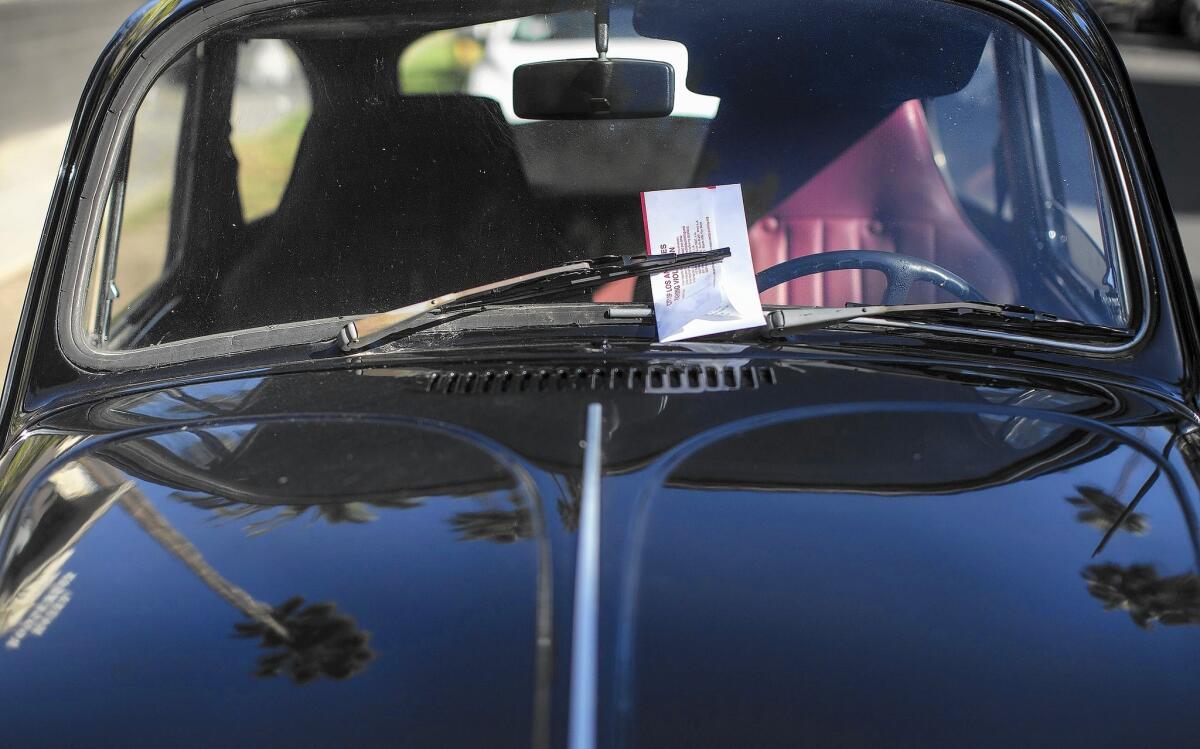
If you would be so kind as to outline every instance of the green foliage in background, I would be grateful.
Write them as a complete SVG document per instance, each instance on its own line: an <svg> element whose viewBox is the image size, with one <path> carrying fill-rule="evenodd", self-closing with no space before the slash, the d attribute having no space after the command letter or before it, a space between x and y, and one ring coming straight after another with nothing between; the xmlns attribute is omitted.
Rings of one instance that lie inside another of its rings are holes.
<svg viewBox="0 0 1200 749"><path fill-rule="evenodd" d="M464 90L468 74L481 57L481 48L476 40L456 30L446 30L430 34L416 41L405 50L400 61L400 78L402 91L407 94L459 93Z"/></svg>

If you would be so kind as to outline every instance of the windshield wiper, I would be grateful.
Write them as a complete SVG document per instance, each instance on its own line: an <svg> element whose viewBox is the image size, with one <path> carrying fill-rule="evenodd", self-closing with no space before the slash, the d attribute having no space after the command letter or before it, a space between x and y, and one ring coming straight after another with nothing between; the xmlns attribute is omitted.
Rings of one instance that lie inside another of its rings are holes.
<svg viewBox="0 0 1200 749"><path fill-rule="evenodd" d="M342 350L349 352L364 348L384 338L398 334L416 326L431 312L450 312L487 304L508 303L555 295L566 292L595 287L620 279L650 275L676 269L718 262L732 255L729 247L702 252L640 256L607 256L570 263L451 293L386 312L361 317L344 325L339 335L339 344Z"/></svg>
<svg viewBox="0 0 1200 749"><path fill-rule="evenodd" d="M767 333L787 334L819 329L838 323L852 321L860 318L911 319L921 322L971 324L983 327L1018 328L1025 331L1066 333L1099 337L1131 337L1129 331L1060 317L1024 306L975 302L952 302L920 305L897 305L853 306L842 308L790 308L769 310L766 314Z"/></svg>

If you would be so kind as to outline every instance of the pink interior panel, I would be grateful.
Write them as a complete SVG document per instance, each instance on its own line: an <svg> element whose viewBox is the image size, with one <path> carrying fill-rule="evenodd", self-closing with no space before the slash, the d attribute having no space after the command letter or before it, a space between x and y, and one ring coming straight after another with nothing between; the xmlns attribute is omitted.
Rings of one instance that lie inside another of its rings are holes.
<svg viewBox="0 0 1200 749"><path fill-rule="evenodd" d="M963 276L993 302L1014 302L1015 287L1012 272L964 217L935 162L924 111L919 101L907 102L749 228L750 242L755 268L760 271L792 258L823 252L858 249L898 252L929 260ZM881 272L848 270L808 276L762 293L763 303L834 307L852 303L880 303L886 283ZM601 287L593 298L601 302L630 301L634 284L630 280ZM928 284L915 284L908 301L918 303L952 299Z"/></svg>
<svg viewBox="0 0 1200 749"><path fill-rule="evenodd" d="M750 241L756 269L761 270L785 260L820 252L861 249L899 252L927 259L964 276L992 301L1012 302L1015 287L1011 272L965 219L934 161L925 115L919 101L909 101L901 107L750 228ZM763 303L821 306L842 306L848 303L879 303L885 284L881 273L845 271L806 277L763 293ZM938 300L934 287L917 284L909 297L913 303Z"/></svg>

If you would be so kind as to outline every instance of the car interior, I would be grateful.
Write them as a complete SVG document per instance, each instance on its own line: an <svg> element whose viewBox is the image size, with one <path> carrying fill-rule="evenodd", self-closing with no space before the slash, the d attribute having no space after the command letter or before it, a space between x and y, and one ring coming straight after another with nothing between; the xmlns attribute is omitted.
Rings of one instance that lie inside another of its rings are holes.
<svg viewBox="0 0 1200 749"><path fill-rule="evenodd" d="M938 162L939 143L925 102L963 89L971 82L991 38L1005 35L1003 24L977 11L930 0L954 25L922 23L911 2L809 0L778 14L761 0L721 6L696 0L638 0L634 21L639 34L682 42L690 53L688 89L722 99L716 119L688 118L507 122L493 99L465 94L408 94L401 90L397 63L405 48L435 28L457 28L541 9L510 4L410 25L398 14L381 19L357 2L223 30L181 62L188 81L170 221L169 254L161 281L122 315L112 347L135 348L225 331L387 310L454 290L586 257L644 252L640 191L740 182L744 189L754 265L760 271L791 258L840 250L880 250L928 260L965 278L994 303L1022 303L1078 319L1101 302L1085 283L1048 282L1062 273L1016 273L1017 269L1055 260L1040 240L1053 220L1036 204L1035 172L1010 155L1029 154L1032 129L1027 114L1008 106L996 151L1004 153L1005 221L969 206ZM248 222L243 218L229 121L240 46L248 38L282 38L302 65L312 105L283 195L274 213ZM846 270L801 278L764 292L766 304L828 306L879 303L885 278L874 271ZM609 303L649 300L649 283L629 280L603 287L589 299ZM931 285L915 285L909 302L953 301Z"/></svg>

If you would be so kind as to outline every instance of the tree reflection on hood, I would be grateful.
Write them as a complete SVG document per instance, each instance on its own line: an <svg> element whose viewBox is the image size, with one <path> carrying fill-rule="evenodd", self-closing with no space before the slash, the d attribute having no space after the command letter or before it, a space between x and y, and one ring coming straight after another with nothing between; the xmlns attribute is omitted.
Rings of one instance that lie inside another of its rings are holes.
<svg viewBox="0 0 1200 749"><path fill-rule="evenodd" d="M370 633L360 629L354 618L339 612L333 603L316 603L305 607L303 597L295 596L272 610L272 616L290 635L286 640L273 630L256 621L235 623L236 635L243 638L260 638L260 646L269 652L259 656L256 676L267 678L286 673L296 685L309 683L323 676L337 680L347 679L360 673L376 656L369 646Z"/></svg>
<svg viewBox="0 0 1200 749"><path fill-rule="evenodd" d="M1149 629L1155 621L1165 625L1200 624L1200 578L1192 572L1164 578L1159 576L1153 565L1133 565L1126 567L1112 563L1088 566L1083 573L1090 594L1102 602L1106 610L1122 609L1128 611L1135 624L1144 629Z"/></svg>
<svg viewBox="0 0 1200 749"><path fill-rule="evenodd" d="M1106 532L1119 522L1120 528L1135 535L1143 535L1149 531L1149 522L1145 515L1135 512L1127 512L1127 505L1118 500L1111 494L1093 486L1076 486L1077 496L1068 497L1067 501L1079 509L1076 519L1080 522Z"/></svg>

